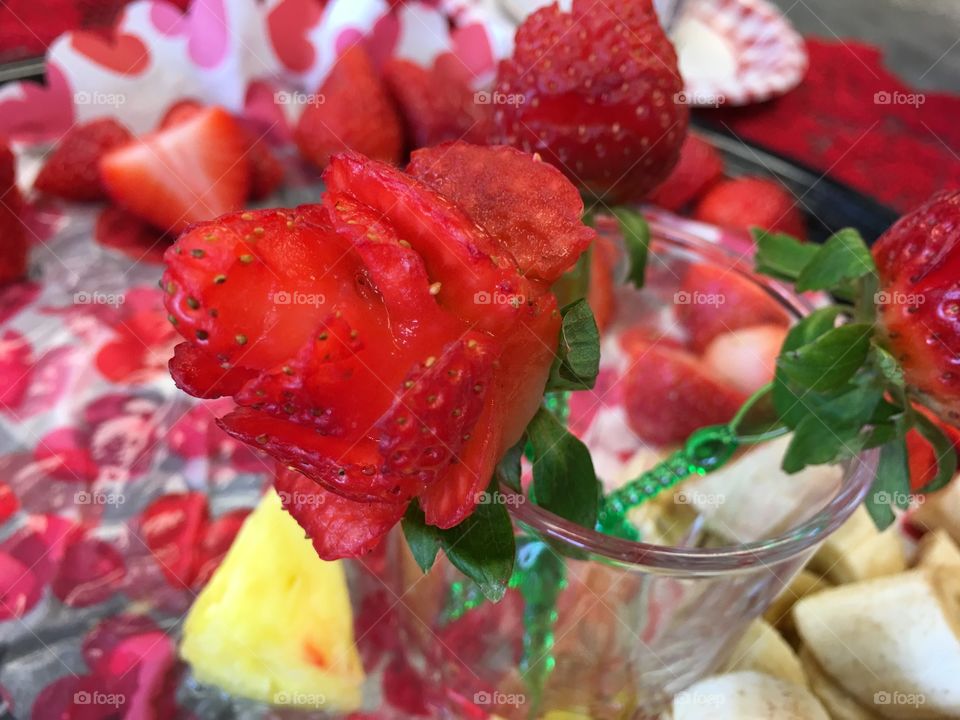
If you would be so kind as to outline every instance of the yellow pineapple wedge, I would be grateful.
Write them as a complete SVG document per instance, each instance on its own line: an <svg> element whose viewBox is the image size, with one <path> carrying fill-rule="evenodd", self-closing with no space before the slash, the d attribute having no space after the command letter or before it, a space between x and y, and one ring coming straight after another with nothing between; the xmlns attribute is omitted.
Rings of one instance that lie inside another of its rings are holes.
<svg viewBox="0 0 960 720"><path fill-rule="evenodd" d="M343 564L321 561L295 521L282 508L279 497L271 489L244 524L218 570L195 601L186 619L180 651L200 682L216 685L231 694L273 704L315 709L335 714L355 711L360 705L364 672L354 643L353 621Z"/></svg>

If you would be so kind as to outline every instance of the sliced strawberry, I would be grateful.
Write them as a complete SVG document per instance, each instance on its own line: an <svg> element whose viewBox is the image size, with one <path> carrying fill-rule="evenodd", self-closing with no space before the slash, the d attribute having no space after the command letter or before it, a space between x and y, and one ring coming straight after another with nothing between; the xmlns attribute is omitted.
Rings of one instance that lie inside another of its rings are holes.
<svg viewBox="0 0 960 720"><path fill-rule="evenodd" d="M179 388L196 397L210 399L236 394L245 384L256 376L256 372L245 368L236 368L216 362L211 356L192 344L187 342L176 345L174 355L169 364L172 377Z"/></svg>
<svg viewBox="0 0 960 720"><path fill-rule="evenodd" d="M478 503L480 494L489 484L495 468L502 454L510 446L502 447L502 434L497 423L497 411L492 401L488 401L476 424L472 433L446 477L427 488L420 496L420 503L427 523L443 528L454 527L471 514Z"/></svg>
<svg viewBox="0 0 960 720"><path fill-rule="evenodd" d="M107 153L100 162L101 175L108 194L115 202L162 229L179 232L192 223L214 218L242 207L250 189L250 167L245 158L248 142L245 133L226 111L213 106L183 121Z"/></svg>
<svg viewBox="0 0 960 720"><path fill-rule="evenodd" d="M553 283L589 245L597 233L582 223L583 201L576 189L557 169L530 155L508 147L488 148L458 142L416 151L406 171L455 203L499 241L511 253L524 275L548 284Z"/></svg>
<svg viewBox="0 0 960 720"><path fill-rule="evenodd" d="M645 352L636 354L624 380L624 401L630 427L644 440L659 446L664 446L683 442L695 430L703 426L728 422L735 414L746 398L745 394L734 389L714 375L695 357L685 352L652 345Z"/></svg>
<svg viewBox="0 0 960 720"><path fill-rule="evenodd" d="M933 447L917 430L910 430L906 436L910 484L911 492L918 492L928 485L935 479L939 465L939 460ZM940 421L929 412L922 408L915 406L916 410L923 413L942 430L951 442L955 449L960 449L960 432L957 428Z"/></svg>
<svg viewBox="0 0 960 720"><path fill-rule="evenodd" d="M333 492L356 501L404 503L423 489L423 482L415 475L393 475L384 473L380 466L382 459L376 443L373 439L347 440L318 433L314 429L249 409L241 409L230 413L217 422L231 436L260 448L283 464L294 468Z"/></svg>
<svg viewBox="0 0 960 720"><path fill-rule="evenodd" d="M294 133L295 139L302 154L317 167L323 169L328 165L332 154L350 149L372 158L391 163L399 162L403 148L403 136L399 116L366 50L360 43L353 45L342 54L319 90L317 101L310 104L304 109Z"/></svg>
<svg viewBox="0 0 960 720"><path fill-rule="evenodd" d="M466 140L484 142L486 129L484 113L490 106L475 103L475 95L462 63L451 56L440 56L430 70L408 60L397 58L388 59L383 70L385 80L402 113L407 131L414 148L425 148L447 141Z"/></svg>
<svg viewBox="0 0 960 720"><path fill-rule="evenodd" d="M589 269L590 273L587 300L600 331L604 332L612 322L616 311L616 286L614 274L618 257L618 250L615 244L608 236L598 235L593 243Z"/></svg>
<svg viewBox="0 0 960 720"><path fill-rule="evenodd" d="M96 201L106 198L106 192L100 178L99 165L101 158L109 152L130 142L133 136L122 124L111 118L103 118L72 127L60 140L46 159L33 185L38 191L69 200L82 201Z"/></svg>
<svg viewBox="0 0 960 720"><path fill-rule="evenodd" d="M712 371L735 387L747 393L753 393L774 379L776 368L776 362L788 331L786 327L779 325L755 325L717 336L704 351L703 360Z"/></svg>
<svg viewBox="0 0 960 720"><path fill-rule="evenodd" d="M690 265L675 297L677 317L687 332L690 346L697 352L703 352L713 339L724 333L755 325L767 324L785 326L789 325L789 318L785 310L761 288L735 270L705 263Z"/></svg>
<svg viewBox="0 0 960 720"><path fill-rule="evenodd" d="M284 176L284 169L264 138L259 136L255 131L241 127L247 139L245 156L250 168L250 200L261 200L272 194L282 183ZM184 100L173 106L161 121L160 128L165 129L181 123L194 117L203 111L203 106L195 100Z"/></svg>
<svg viewBox="0 0 960 720"><path fill-rule="evenodd" d="M693 217L700 221L723 227L747 230L758 227L771 232L785 233L804 240L806 235L804 218L797 205L798 201L780 183L757 177L743 177L718 182L700 198L693 212Z"/></svg>
<svg viewBox="0 0 960 720"><path fill-rule="evenodd" d="M379 446L387 472L405 475L418 475L427 485L446 472L451 462L455 460L477 421L492 375L493 350L491 341L479 333L470 333L463 338L446 346L439 356L427 358L416 364L406 378L396 400L378 423Z"/></svg>
<svg viewBox="0 0 960 720"><path fill-rule="evenodd" d="M531 152L538 152L586 191L614 202L642 199L667 177L677 160L688 123L689 107L675 98L684 89L675 52L649 0L609 0L599 4L589 0L574 0L569 13L555 3L529 15L516 33L513 56L499 64L495 94L490 99L494 109L495 140Z"/></svg>
<svg viewBox="0 0 960 720"><path fill-rule="evenodd" d="M347 152L334 158L324 176L328 189L323 203L334 210L339 199L346 197L377 211L392 224L398 236L404 238L421 257L431 279L441 284L436 295L440 305L485 329L511 326L518 314L518 307L508 302L491 304L490 299L496 297L531 298L531 284L519 275L511 258L504 257L498 243L448 200L416 180L385 164L373 162Z"/></svg>
<svg viewBox="0 0 960 720"><path fill-rule="evenodd" d="M327 560L361 556L374 550L385 535L402 517L406 510L406 505L371 502L354 502L324 489L301 474L288 468L282 467L278 470L275 486L285 508L297 521L311 539L318 554L322 559Z"/></svg>
<svg viewBox="0 0 960 720"><path fill-rule="evenodd" d="M678 350L684 350L684 344L682 340L671 335L664 331L640 322L625 329L619 335L618 340L621 347L631 358L641 355L646 352L651 345L655 345L669 349Z"/></svg>
<svg viewBox="0 0 960 720"><path fill-rule="evenodd" d="M685 139L680 151L679 160L668 178L647 197L649 202L675 212L685 208L714 183L722 178L724 167L723 159L718 150L696 134L690 133Z"/></svg>
<svg viewBox="0 0 960 720"><path fill-rule="evenodd" d="M165 577L175 587L190 587L197 571L197 548L208 520L208 507L205 495L199 492L189 492L180 494L170 494L157 498L142 513L139 528L141 539L151 551Z"/></svg>

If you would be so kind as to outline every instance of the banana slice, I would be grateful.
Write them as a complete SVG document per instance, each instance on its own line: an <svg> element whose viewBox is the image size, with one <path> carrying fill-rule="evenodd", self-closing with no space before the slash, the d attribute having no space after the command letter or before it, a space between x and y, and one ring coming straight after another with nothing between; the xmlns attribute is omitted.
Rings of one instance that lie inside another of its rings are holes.
<svg viewBox="0 0 960 720"><path fill-rule="evenodd" d="M924 502L916 507L910 515L911 520L916 524L928 530L942 529L949 533L955 542L960 543L960 483L956 479L944 489L930 495L924 496Z"/></svg>
<svg viewBox="0 0 960 720"><path fill-rule="evenodd" d="M811 466L796 474L788 475L780 468L790 435L754 448L726 466L710 474L683 482L681 488L688 503L705 518L706 528L729 543L746 543L778 535L813 515L837 492L843 471L837 466ZM744 507L752 508L750 512L742 512Z"/></svg>
<svg viewBox="0 0 960 720"><path fill-rule="evenodd" d="M939 529L925 535L921 540L917 551L918 565L922 567L933 567L940 566L956 568L960 568L960 548L945 530Z"/></svg>
<svg viewBox="0 0 960 720"><path fill-rule="evenodd" d="M797 685L807 686L807 679L800 661L790 646L772 626L763 620L755 620L749 627L734 649L728 662L723 669L724 672L753 671L760 672Z"/></svg>
<svg viewBox="0 0 960 720"><path fill-rule="evenodd" d="M795 646L796 633L792 613L793 606L800 600L805 597L830 587L830 583L813 573L803 569L776 598L764 614L764 619L776 628L789 643Z"/></svg>
<svg viewBox="0 0 960 720"><path fill-rule="evenodd" d="M739 672L706 678L674 697L672 707L672 720L831 720L820 703L806 688L757 672Z"/></svg>
<svg viewBox="0 0 960 720"><path fill-rule="evenodd" d="M803 648L800 653L800 661L808 679L811 690L822 703L833 720L882 720L880 716L863 707L839 686L824 672L807 648Z"/></svg>
<svg viewBox="0 0 960 720"><path fill-rule="evenodd" d="M833 535L829 536L808 564L808 569L823 576L834 584L843 584L898 573L906 569L906 556L898 527L892 526L882 532L877 529L864 506L860 506L851 516Z"/></svg>
<svg viewBox="0 0 960 720"><path fill-rule="evenodd" d="M800 638L824 671L862 705L883 717L894 718L942 718L960 717L960 579L954 568L922 568L896 575L833 588L805 598L794 607L794 615Z"/></svg>

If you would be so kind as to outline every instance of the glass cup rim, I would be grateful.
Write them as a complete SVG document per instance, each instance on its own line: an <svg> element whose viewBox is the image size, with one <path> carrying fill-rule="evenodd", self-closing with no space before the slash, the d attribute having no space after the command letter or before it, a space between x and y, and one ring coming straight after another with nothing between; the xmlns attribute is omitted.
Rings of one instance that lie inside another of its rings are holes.
<svg viewBox="0 0 960 720"><path fill-rule="evenodd" d="M522 501L523 495L501 483L501 488L508 510L515 521L534 530L542 536L611 562L661 574L696 576L751 570L759 566L770 566L790 559L815 545L839 528L863 501L874 479L879 451L871 450L838 464L843 470L840 490L826 505L806 521L773 538L717 548L699 548L652 545L605 535L566 520L532 503ZM802 317L813 309L811 302L776 280L755 274L743 265L744 256L683 230L652 220L650 224L652 241L651 254L658 244L696 254L699 258L720 262L761 287L795 317Z"/></svg>

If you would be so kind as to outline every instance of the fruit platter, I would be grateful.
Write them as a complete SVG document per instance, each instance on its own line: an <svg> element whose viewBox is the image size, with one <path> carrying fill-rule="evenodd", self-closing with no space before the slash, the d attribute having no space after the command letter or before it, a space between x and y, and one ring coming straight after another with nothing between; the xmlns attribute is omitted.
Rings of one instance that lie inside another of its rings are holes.
<svg viewBox="0 0 960 720"><path fill-rule="evenodd" d="M690 115L714 89L743 104L785 93L801 79L806 57L789 24L764 2L681 4L635 0L557 3L318 0L136 0L97 30L65 28L47 42L43 80L0 85L0 717L36 720L262 719L841 720L960 717L960 393L960 191L945 189L904 214ZM696 34L721 27L756 64L757 22L777 52L761 84L750 65L711 86L687 53Z"/></svg>

